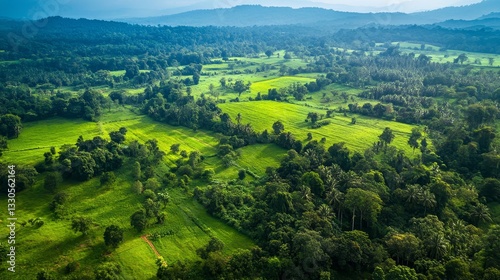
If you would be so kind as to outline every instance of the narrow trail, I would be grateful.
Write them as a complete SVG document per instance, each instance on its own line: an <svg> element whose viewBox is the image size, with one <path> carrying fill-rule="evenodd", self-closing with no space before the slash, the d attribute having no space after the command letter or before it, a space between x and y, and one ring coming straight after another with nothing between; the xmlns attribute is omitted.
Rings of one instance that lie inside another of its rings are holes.
<svg viewBox="0 0 500 280"><path fill-rule="evenodd" d="M161 256L155 247L154 244L152 244L150 240L149 241L146 235L142 235L144 236L141 236L141 239L145 241L150 247L153 250L157 257L160 257Z"/></svg>

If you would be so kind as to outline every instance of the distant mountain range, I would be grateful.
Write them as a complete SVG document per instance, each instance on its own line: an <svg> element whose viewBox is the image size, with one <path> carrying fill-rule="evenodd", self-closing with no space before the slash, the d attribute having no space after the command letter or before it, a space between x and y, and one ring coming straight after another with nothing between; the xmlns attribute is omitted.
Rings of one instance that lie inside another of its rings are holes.
<svg viewBox="0 0 500 280"><path fill-rule="evenodd" d="M123 19L122 21L134 24L149 25L194 26L235 26L239 27L252 26L281 25L306 25L321 26L335 29L346 28L354 28L369 25L433 24L438 23L444 27L457 28L479 26L498 28L498 20L500 13L500 6L497 0L485 0L479 3L460 7L450 7L424 12L406 14L402 13L366 13L344 12L321 8L300 8L296 9L288 7L265 7L258 5L245 5L229 8L207 9L185 12L177 14L155 17ZM488 15L490 18L480 18Z"/></svg>

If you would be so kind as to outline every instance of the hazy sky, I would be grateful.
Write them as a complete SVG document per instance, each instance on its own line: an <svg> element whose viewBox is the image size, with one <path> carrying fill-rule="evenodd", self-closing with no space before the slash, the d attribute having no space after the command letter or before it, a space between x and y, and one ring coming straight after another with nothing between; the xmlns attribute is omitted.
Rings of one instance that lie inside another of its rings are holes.
<svg viewBox="0 0 500 280"><path fill-rule="evenodd" d="M365 12L369 11L410 12L435 9L448 6L457 6L481 2L481 0L355 0L238 0L184 0L180 1L158 0L42 0L0 0L0 17L23 18L39 18L48 15L59 15L69 17L83 17L109 19L113 18L154 16L181 12L196 9L228 8L234 6L246 4L259 4L269 6L290 6L295 7L312 6L342 10Z"/></svg>

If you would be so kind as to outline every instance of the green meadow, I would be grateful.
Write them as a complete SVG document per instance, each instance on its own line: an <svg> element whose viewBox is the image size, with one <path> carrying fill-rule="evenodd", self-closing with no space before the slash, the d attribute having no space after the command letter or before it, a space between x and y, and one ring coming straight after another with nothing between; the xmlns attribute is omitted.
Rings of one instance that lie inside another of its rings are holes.
<svg viewBox="0 0 500 280"><path fill-rule="evenodd" d="M406 42L394 42L391 44L395 45L399 44L402 51L408 53L424 54L432 57L432 62L445 63L453 63L454 59L463 54L467 54L468 60L463 64L468 64L476 66L499 67L500 65L500 55L494 54L483 53L469 52L457 50L440 50L439 46L430 45L426 44L424 50L420 49L421 44L412 43ZM493 59L493 63L491 66L488 60Z"/></svg>
<svg viewBox="0 0 500 280"><path fill-rule="evenodd" d="M242 116L242 123L250 123L257 131L261 132L266 129L271 133L273 123L278 120L282 121L286 131L290 131L300 140L305 141L309 132L313 135L313 139L318 140L325 137L327 146L331 145L338 142L346 142L347 146L352 150L362 152L374 143L378 141L378 137L386 127L390 127L396 136L392 144L398 148L404 150L408 156L413 154L412 150L407 143L413 126L392 121L382 120L356 115L346 117L342 115L337 114L332 118L330 118L331 124L317 129L310 128L310 123L305 122L308 112L316 112L324 115L326 111L300 105L268 101L259 101L257 102L251 102L229 103L220 105L221 109L235 119L239 112ZM355 125L351 124L352 117L356 117L357 121Z"/></svg>
<svg viewBox="0 0 500 280"><path fill-rule="evenodd" d="M117 261L124 270L123 274L126 279L153 279L156 272L156 257L149 245L139 237L143 234L162 233L169 231L173 233L151 241L167 262L171 263L179 260L196 259L196 249L206 245L212 236L224 241L226 253L230 253L241 248L250 248L255 244L247 237L207 213L204 209L191 195L180 189L167 189L171 197L171 202L166 206L167 219L164 225L150 227L140 235L130 225L130 215L138 209L144 199L130 190L133 180L130 172L132 162L126 162L125 166L115 172L118 179L111 187L100 187L99 177L85 182L64 181L57 189L69 194L68 213L63 219L55 219L54 215L49 209L49 204L54 196L43 188L43 175L38 176L36 184L17 196L17 215L20 219L19 223L35 218L41 218L45 223L40 229L28 224L17 229L18 253L17 265L19 270L14 279L30 279L38 272L40 267L54 267L54 273L62 274L66 265L71 262L77 261L82 268L96 267L101 263L107 261ZM74 144L80 134L87 140L97 135L108 138L108 133L123 127L128 128L127 141L136 140L143 142L149 139L157 139L161 149L167 153L163 163L172 167L179 156L168 153L171 144L180 143L182 151L199 151L204 155L213 155L219 139L212 133L198 130L197 132L181 127L175 127L155 122L147 117L137 115L124 107L105 114L99 122L90 122L57 118L25 124L21 137L9 141L9 150L5 152L2 161L6 163L34 164L43 159L43 155L51 146L58 147L65 144ZM254 168L256 159L265 153L265 160L254 171L263 175L266 165L277 165L279 160L267 153L269 148L275 152L284 152L279 148L269 145L243 148L242 157L237 161L241 168ZM115 224L125 229L124 242L115 251L107 252L102 238L105 227ZM85 236L71 230L71 216L83 214L93 220L92 230ZM217 158L206 160L205 166L221 170L221 177L236 178L239 169L235 167L225 168ZM0 225L6 225L7 217L5 211L0 211ZM2 226L0 234L7 234L7 228ZM0 278L4 279L2 272Z"/></svg>

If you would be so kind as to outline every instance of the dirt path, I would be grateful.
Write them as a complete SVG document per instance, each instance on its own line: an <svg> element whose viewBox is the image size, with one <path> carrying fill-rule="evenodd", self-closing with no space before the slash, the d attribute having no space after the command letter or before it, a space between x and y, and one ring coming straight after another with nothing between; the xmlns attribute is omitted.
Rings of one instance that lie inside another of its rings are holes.
<svg viewBox="0 0 500 280"><path fill-rule="evenodd" d="M142 239L149 245L156 255L158 257L160 257L161 256L155 247L149 239L148 241L147 235L143 235L142 237L141 235L141 239Z"/></svg>

